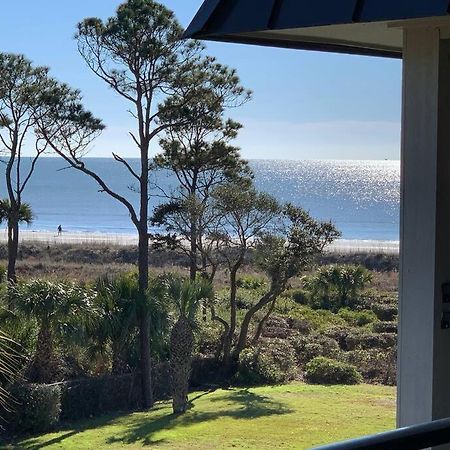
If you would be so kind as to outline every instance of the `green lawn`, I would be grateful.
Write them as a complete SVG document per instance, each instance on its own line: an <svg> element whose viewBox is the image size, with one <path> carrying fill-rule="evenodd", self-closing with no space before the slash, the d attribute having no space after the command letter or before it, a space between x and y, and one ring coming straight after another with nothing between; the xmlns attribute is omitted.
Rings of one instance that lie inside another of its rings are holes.
<svg viewBox="0 0 450 450"><path fill-rule="evenodd" d="M40 449L134 449L143 448L180 449L226 449L230 448L261 449L283 448L290 449L303 449L316 445L386 430L394 427L395 405L395 388L369 385L349 386L314 386L296 383L283 386L244 389L240 388L193 393L191 397L192 407L187 414L177 417L171 415L170 403L160 402L151 412L105 417L68 426L58 432L23 440L9 448Z"/></svg>

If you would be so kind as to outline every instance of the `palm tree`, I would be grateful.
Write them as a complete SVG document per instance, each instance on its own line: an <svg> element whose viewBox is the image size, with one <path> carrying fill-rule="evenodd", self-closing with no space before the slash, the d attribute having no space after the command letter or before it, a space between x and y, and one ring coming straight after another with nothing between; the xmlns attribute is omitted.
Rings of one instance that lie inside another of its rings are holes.
<svg viewBox="0 0 450 450"><path fill-rule="evenodd" d="M17 377L18 371L22 357L18 350L18 344L10 338L7 334L0 330L0 410L9 411L11 406L11 398L7 391L3 386L8 383L12 382Z"/></svg>
<svg viewBox="0 0 450 450"><path fill-rule="evenodd" d="M34 218L30 205L26 203L21 203L18 205L11 205L10 199L0 199L0 223L6 223L8 231L8 263L7 280L16 283L16 274L15 269L18 251L19 233L19 224L22 223L29 225L33 222Z"/></svg>
<svg viewBox="0 0 450 450"><path fill-rule="evenodd" d="M372 277L369 271L365 268L360 266L341 264L334 264L320 267L314 276L304 280L304 286L310 291L313 298L320 307L330 308L336 310L342 307L352 306L351 304L355 299L360 291L371 281Z"/></svg>
<svg viewBox="0 0 450 450"><path fill-rule="evenodd" d="M115 375L129 371L128 360L136 341L140 310L145 307L152 318L154 335L152 336L154 343L158 340L159 335L165 328L166 311L160 301L164 296L165 287L162 277L150 277L148 293L143 303L138 302L139 296L138 273L129 273L114 277L104 276L96 281L95 286L97 293L95 303L98 314L97 319L90 325L89 332L91 342L89 349L92 355L105 355L109 349L112 355L111 362L111 370Z"/></svg>
<svg viewBox="0 0 450 450"><path fill-rule="evenodd" d="M199 306L202 301L213 298L213 288L211 282L204 279L200 279L193 281L177 277L172 277L168 279L167 290L167 295L177 308L178 318L172 329L170 337L170 360L172 379L173 403L173 412L176 414L181 414L185 412L188 406L188 397L189 380L191 372L191 363L194 344L194 323L197 311Z"/></svg>
<svg viewBox="0 0 450 450"><path fill-rule="evenodd" d="M96 310L93 308L94 292L73 283L52 282L41 280L36 280L31 282L13 285L8 293L13 306L19 314L36 321L38 332L36 346L26 374L29 381L40 383L47 383L56 381L60 376L60 363L55 350L55 337L68 337L76 335L85 325L89 317L93 319Z"/></svg>

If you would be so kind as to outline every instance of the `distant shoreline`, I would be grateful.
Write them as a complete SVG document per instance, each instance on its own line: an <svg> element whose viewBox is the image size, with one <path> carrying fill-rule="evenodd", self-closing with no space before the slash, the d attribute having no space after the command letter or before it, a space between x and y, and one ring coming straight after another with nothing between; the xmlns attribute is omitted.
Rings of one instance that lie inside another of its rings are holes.
<svg viewBox="0 0 450 450"><path fill-rule="evenodd" d="M36 242L55 245L62 244L75 244L79 245L88 244L126 246L133 246L138 244L138 236L134 234L107 233L97 232L64 232L58 237L57 232L43 231L21 230L20 235L20 242ZM327 252L344 253L372 253L395 254L399 253L399 241L380 240L340 239L329 246ZM7 242L7 235L6 231L0 231L0 243Z"/></svg>

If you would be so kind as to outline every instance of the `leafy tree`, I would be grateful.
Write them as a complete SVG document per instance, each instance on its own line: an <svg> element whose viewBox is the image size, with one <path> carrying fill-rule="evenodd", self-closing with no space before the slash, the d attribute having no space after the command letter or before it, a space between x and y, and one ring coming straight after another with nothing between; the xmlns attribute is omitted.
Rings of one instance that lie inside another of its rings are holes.
<svg viewBox="0 0 450 450"><path fill-rule="evenodd" d="M194 335L193 326L198 308L201 301L207 299L212 299L213 295L213 290L212 285L209 281L202 279L193 281L184 279L177 277L171 277L168 282L167 289L167 295L176 307L178 318L172 329L170 339L170 360L172 376L173 404L173 412L176 414L184 413L188 406L188 395L189 381L191 370L191 362L194 345Z"/></svg>
<svg viewBox="0 0 450 450"><path fill-rule="evenodd" d="M39 158L45 152L45 147L38 147L34 131L45 93L48 88L48 69L41 67L33 67L30 61L21 55L8 54L0 53L0 149L5 158L6 169L5 176L8 199L2 202L2 218L7 221L8 231L8 281L16 282L16 274L15 270L19 241L19 223L26 217L25 221L31 221L31 214L24 214L27 207L22 200L24 192L32 176ZM25 157L23 154L25 146L36 148L29 167L24 166Z"/></svg>
<svg viewBox="0 0 450 450"><path fill-rule="evenodd" d="M8 294L16 311L21 314L36 321L38 330L36 348L27 371L27 377L30 381L40 383L56 382L61 375L61 367L55 349L55 338L64 336L68 337L78 334L79 328L85 326L84 320L92 319L94 312L93 307L94 292L72 283L65 283L36 280L26 283L18 283L11 288Z"/></svg>
<svg viewBox="0 0 450 450"><path fill-rule="evenodd" d="M339 264L334 264L320 267L312 277L308 277L304 279L304 286L310 293L311 301L314 307L325 309L331 309L337 312L340 308L347 307L352 307L358 295L372 279L371 273L367 269L362 266Z"/></svg>
<svg viewBox="0 0 450 450"><path fill-rule="evenodd" d="M133 200L113 190L101 176L90 169L83 160L91 134L84 134L87 120L95 132L101 126L82 110L66 107L67 101L58 102L60 111L47 117L51 121L62 117L69 125L60 127L61 120L56 120L57 124L53 131L42 133L50 146L74 168L93 178L103 191L122 204L127 210L138 234L139 296L144 299L148 288L149 240L148 226L149 180L152 165L149 156L151 143L165 130L208 115L211 107L235 87L235 74L212 59L201 56L202 47L197 41L188 42L181 39L183 31L170 10L152 0L129 0L117 8L117 14L104 22L97 18L89 18L79 23L76 37L80 53L90 69L130 106L129 112L136 122L136 131L130 131L130 137L139 155L139 166L136 170L124 157L114 153L113 158L121 164L132 180L132 192L139 194L139 203L136 209ZM149 314L144 310L139 312L140 328L140 346L143 395L145 407L153 406L151 371L150 331L151 323ZM80 124L83 132L81 138L78 132Z"/></svg>
<svg viewBox="0 0 450 450"><path fill-rule="evenodd" d="M216 243L216 250L225 264L229 272L230 291L229 302L229 311L230 315L228 320L214 316L214 318L224 325L223 348L224 365L229 366L233 341L237 327L237 299L238 273L246 261L250 251L256 247L259 237L262 233L267 232L274 226L279 215L280 207L277 201L270 195L258 192L255 188L245 183L230 183L230 184L218 187L213 193L212 214L215 218L210 223L208 239Z"/></svg>
<svg viewBox="0 0 450 450"><path fill-rule="evenodd" d="M293 277L297 276L310 265L319 254L323 252L324 248L340 235L331 222L323 222L315 220L302 208L287 204L282 210L282 219L276 230L262 233L257 239L256 250L256 261L258 265L268 276L270 280L270 286L257 302L249 308L244 317L241 324L239 336L233 352L234 359L238 360L241 352L248 344L248 336L252 321L263 308L269 308L257 325L252 341L254 343L259 339L264 325L274 308L277 298L287 289L289 280Z"/></svg>

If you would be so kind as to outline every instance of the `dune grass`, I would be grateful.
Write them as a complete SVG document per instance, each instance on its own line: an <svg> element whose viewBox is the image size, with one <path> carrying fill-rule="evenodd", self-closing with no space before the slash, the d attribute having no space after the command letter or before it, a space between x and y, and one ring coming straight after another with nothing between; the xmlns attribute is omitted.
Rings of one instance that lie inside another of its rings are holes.
<svg viewBox="0 0 450 450"><path fill-rule="evenodd" d="M330 442L386 430L394 427L395 405L395 388L369 385L349 386L314 386L295 383L289 385L270 387L221 389L211 392L195 392L190 397L192 406L188 413L182 416L172 416L169 402L159 402L152 411L102 417L67 426L57 432L22 440L5 448L24 449L130 449L152 448L171 449L227 449L232 448L255 449L302 449Z"/></svg>

